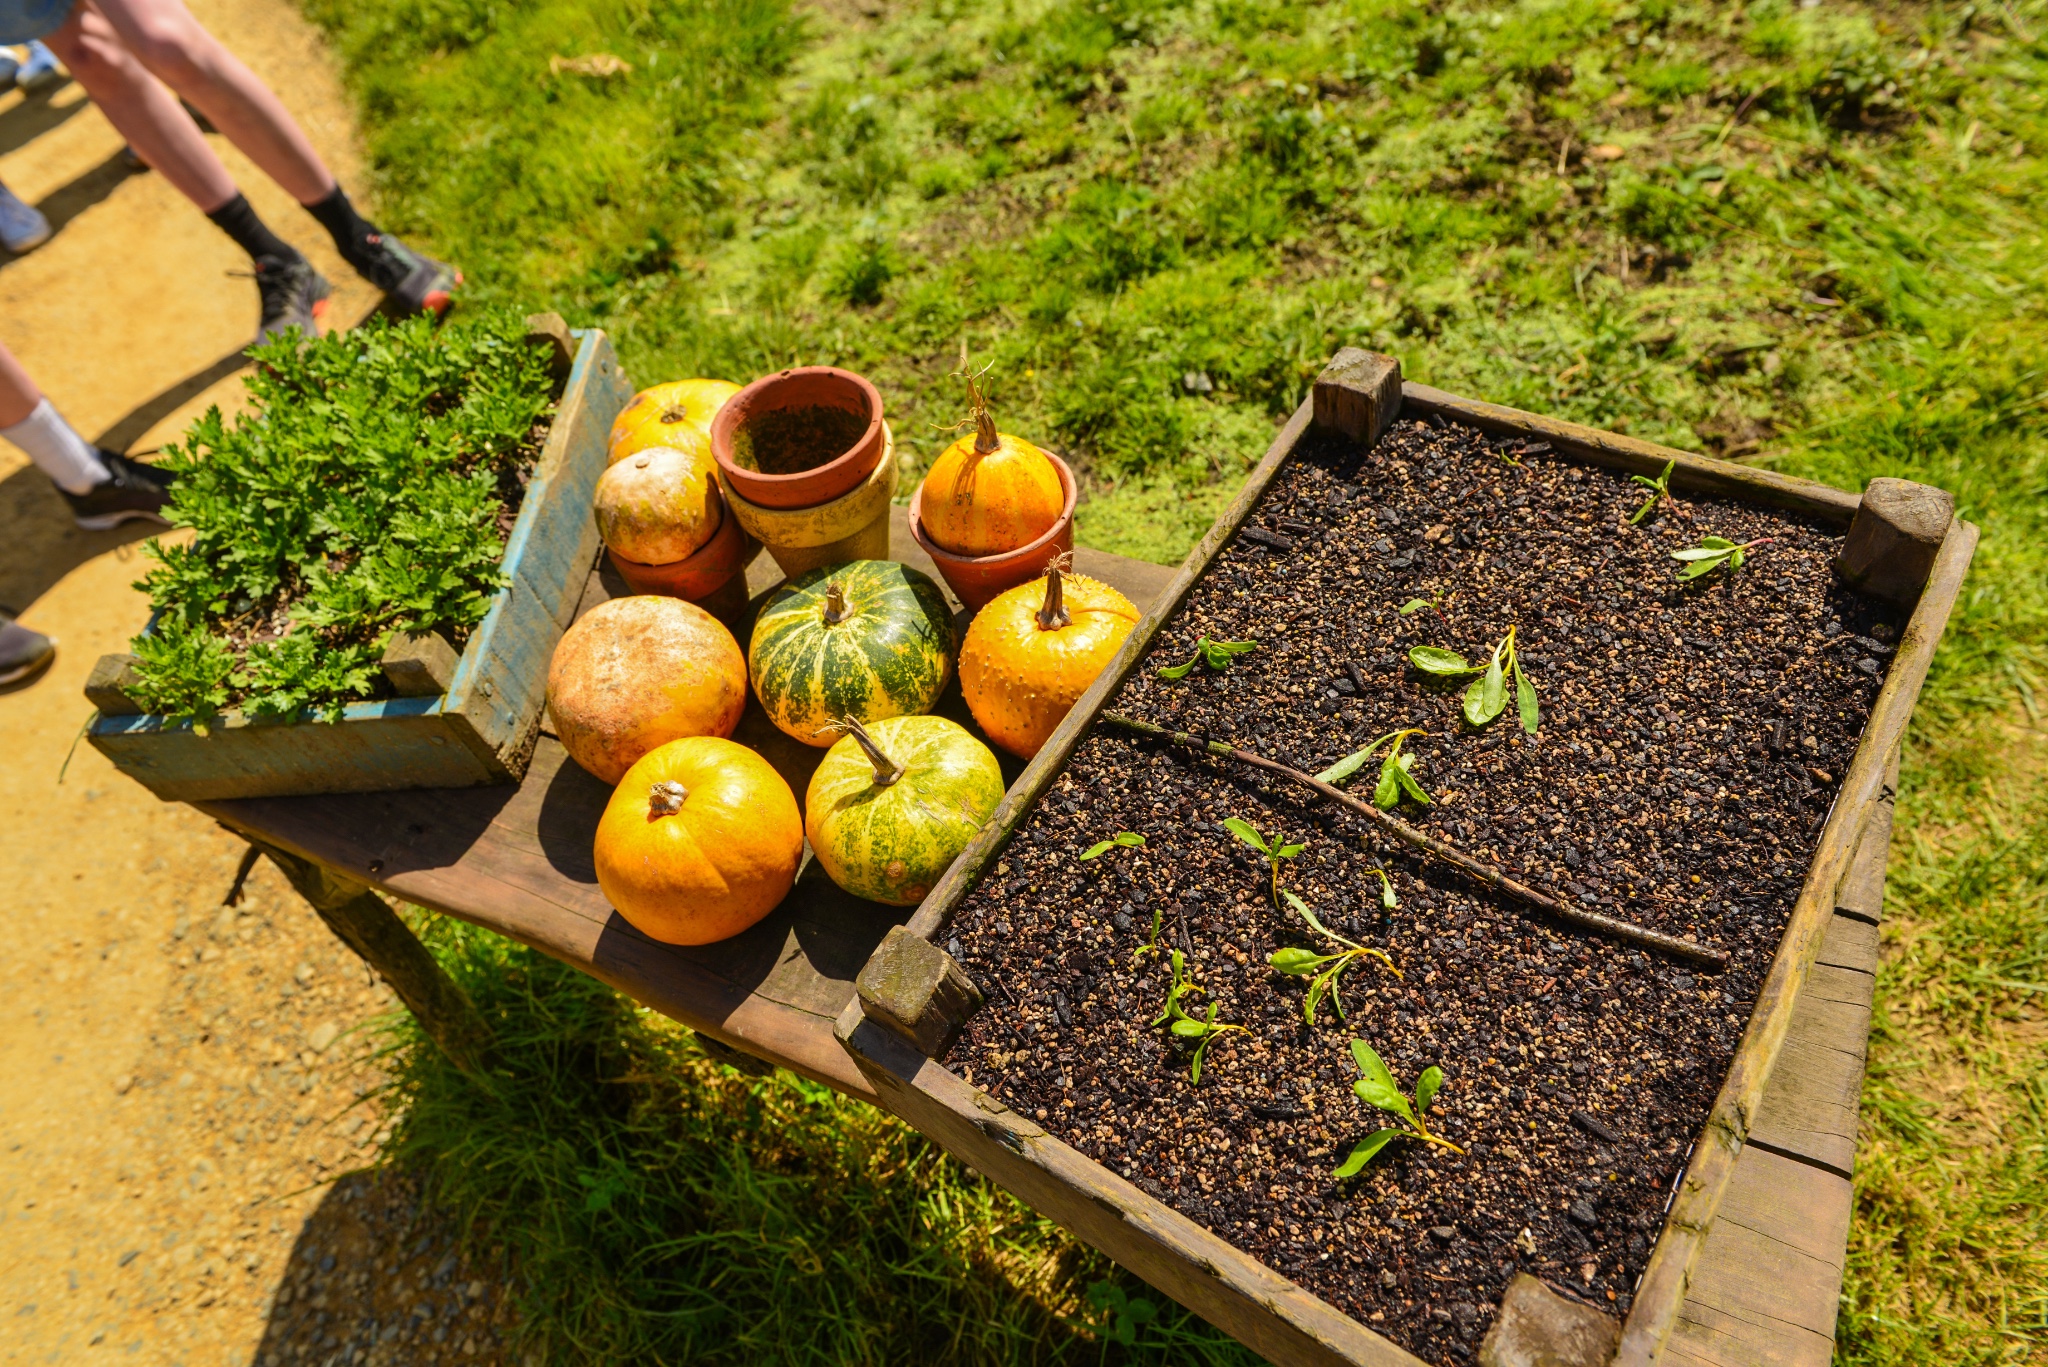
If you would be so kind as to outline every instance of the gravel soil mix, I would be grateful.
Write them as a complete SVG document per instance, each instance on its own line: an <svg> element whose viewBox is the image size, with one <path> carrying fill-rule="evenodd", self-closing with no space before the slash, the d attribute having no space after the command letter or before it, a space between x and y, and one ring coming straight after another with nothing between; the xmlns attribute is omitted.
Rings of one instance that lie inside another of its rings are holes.
<svg viewBox="0 0 2048 1367"><path fill-rule="evenodd" d="M1097 725L953 919L946 945L988 997L947 1059L952 1069L1238 1247L1433 1363L1470 1360L1511 1275L1525 1269L1598 1306L1625 1314L1676 1179L1721 1084L1897 640L1897 613L1840 587L1828 567L1841 536L1793 515L1728 501L1688 498L1630 526L1647 493L1622 475L1568 464L1544 447L1403 421L1372 449L1311 434L1112 700L1113 711L1235 743L1312 774L1387 731L1413 726L1414 775L1436 800L1401 815L1472 853L1616 916L1726 950L1731 971L1717 976L1544 920L1381 834L1367 821L1284 780ZM1273 973L1267 958L1281 947L1333 948L1270 897L1266 863L1219 824L1230 816L1307 845L1280 876L1331 928L1390 955L1403 977L1363 960L1342 979L1343 1021L1327 1001L1304 1023L1305 979ZM1355 1142L1392 1121L1353 1095L1352 1038L1370 1043L1406 1090L1432 1064L1446 1074L1431 1123L1468 1153L1396 1141L1352 1179L1331 1176ZM1461 693L1411 669L1407 649L1431 644L1481 662L1512 625L1543 712L1537 735L1523 734L1513 704L1483 731L1461 722ZM1165 952L1138 957L1159 917L1161 947L1187 953L1192 1014L1247 1028L1216 1036L1191 1084L1191 1043L1154 1024L1170 985ZM1768 539L1741 570L1679 585L1670 553L1707 535ZM1200 637L1260 643L1227 667L1166 681L1155 669L1187 660ZM1148 843L1080 861L1088 846L1126 829ZM1386 911L1376 870L1387 871L1400 906ZM1369 794L1377 760L1348 782ZM1416 596L1440 607L1399 613Z"/></svg>

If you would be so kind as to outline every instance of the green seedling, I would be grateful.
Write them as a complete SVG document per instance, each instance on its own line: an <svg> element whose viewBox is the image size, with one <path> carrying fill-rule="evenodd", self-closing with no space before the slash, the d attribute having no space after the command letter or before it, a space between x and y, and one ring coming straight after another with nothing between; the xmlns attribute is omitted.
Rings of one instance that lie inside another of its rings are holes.
<svg viewBox="0 0 2048 1367"><path fill-rule="evenodd" d="M1383 951L1360 945L1328 929L1299 897L1289 890L1285 895L1290 905L1321 935L1344 948L1332 953L1320 954L1308 949L1284 948L1269 956L1269 966L1281 974L1311 978L1304 1002L1304 1022L1315 1025L1315 1011L1325 995L1329 995L1341 1022L1347 1019L1338 988L1341 975L1363 957L1377 958L1398 980L1405 977ZM1382 905L1390 910L1399 905L1391 883L1383 870L1373 869L1381 881Z"/></svg>
<svg viewBox="0 0 2048 1367"><path fill-rule="evenodd" d="M1680 582L1695 580L1724 565L1730 573L1742 566L1750 549L1770 543L1776 538L1761 538L1738 544L1721 537L1709 535L1703 537L1698 545L1671 552L1672 558L1687 563L1676 574Z"/></svg>
<svg viewBox="0 0 2048 1367"><path fill-rule="evenodd" d="M1650 490L1649 497L1629 519L1631 525L1639 525L1647 518L1661 501L1669 497L1669 483L1676 461L1669 461L1656 479L1640 475L1631 475L1631 481Z"/></svg>
<svg viewBox="0 0 2048 1367"><path fill-rule="evenodd" d="M1084 862L1094 860L1114 847L1136 848L1145 846L1146 840L1141 834L1125 831L1117 834L1092 846L1080 855L1079 859Z"/></svg>
<svg viewBox="0 0 2048 1367"><path fill-rule="evenodd" d="M1382 1059L1364 1041L1353 1039L1350 1046L1362 1076L1354 1084L1354 1093L1363 1101L1404 1121L1406 1129L1384 1128L1368 1136L1355 1145L1333 1176L1341 1179L1356 1174L1387 1144L1398 1138L1414 1138L1464 1155L1464 1148L1430 1131L1424 1118L1444 1079L1440 1068L1432 1065L1419 1076L1412 1100L1399 1089Z"/></svg>
<svg viewBox="0 0 2048 1367"><path fill-rule="evenodd" d="M1146 953L1158 953L1162 919L1162 908L1155 906L1153 911L1150 938L1148 942L1134 950L1131 958L1134 968Z"/></svg>
<svg viewBox="0 0 2048 1367"><path fill-rule="evenodd" d="M1461 678L1475 675L1463 698L1463 716L1472 727L1484 727L1500 715L1507 703L1507 680L1513 680L1521 725L1528 734L1536 734L1540 717L1535 690L1520 666L1516 648L1517 627L1511 626L1500 642L1496 644L1486 665L1473 665L1458 653L1434 647L1415 647L1408 653L1411 664L1423 673L1440 678Z"/></svg>
<svg viewBox="0 0 2048 1367"><path fill-rule="evenodd" d="M1281 863L1294 858L1304 851L1305 843L1284 844L1284 837L1277 836L1270 842L1251 824L1233 816L1222 821L1225 828L1266 857L1271 871L1271 898L1276 911L1280 904L1280 893L1278 887L1278 875Z"/></svg>
<svg viewBox="0 0 2048 1367"><path fill-rule="evenodd" d="M1392 744L1381 759L1380 772L1373 799L1375 805L1384 810L1392 810L1405 796L1424 806L1431 805L1431 799L1412 774L1413 755L1402 754L1402 747L1407 736L1428 734L1418 727L1387 733L1315 776L1321 782L1335 784L1358 770L1383 745Z"/></svg>
<svg viewBox="0 0 2048 1367"><path fill-rule="evenodd" d="M1441 622L1443 618L1443 609L1455 595L1455 589L1437 596L1412 598L1398 609L1399 615L1406 616L1425 609L1435 614Z"/></svg>
<svg viewBox="0 0 2048 1367"><path fill-rule="evenodd" d="M1158 669L1157 673L1160 678L1177 680L1186 677L1198 662L1206 662L1212 670L1220 672L1228 668L1235 657L1252 651L1258 644L1255 640L1237 641L1216 641L1202 636L1197 642L1194 653L1183 663Z"/></svg>
<svg viewBox="0 0 2048 1367"><path fill-rule="evenodd" d="M1150 1022L1153 1027L1166 1023L1175 1036L1198 1041L1191 1063L1190 1084L1199 1085L1202 1064L1208 1045L1218 1035L1234 1031L1249 1033L1245 1026L1216 1022L1220 1003L1212 1000L1205 1018L1191 1015L1181 1006L1181 999L1189 993L1206 991L1185 974L1185 954L1177 949L1171 952L1171 984L1162 1012Z"/></svg>

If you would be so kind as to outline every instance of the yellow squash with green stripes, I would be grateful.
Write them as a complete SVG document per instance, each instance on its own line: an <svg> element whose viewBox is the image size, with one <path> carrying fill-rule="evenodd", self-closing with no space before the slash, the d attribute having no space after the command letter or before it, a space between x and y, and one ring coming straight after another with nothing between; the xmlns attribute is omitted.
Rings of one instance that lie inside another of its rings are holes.
<svg viewBox="0 0 2048 1367"><path fill-rule="evenodd" d="M937 716L901 716L863 725L856 720L826 754L812 777L806 796L806 833L816 858L836 884L854 896L898 906L916 906L992 815L1005 790L995 754L957 723Z"/></svg>
<svg viewBox="0 0 2048 1367"><path fill-rule="evenodd" d="M751 637L747 660L754 689L770 719L785 733L814 746L831 745L844 718L867 722L930 711L953 676L958 645L953 619L940 588L927 576L895 561L852 561L803 573L777 592L761 610Z"/></svg>

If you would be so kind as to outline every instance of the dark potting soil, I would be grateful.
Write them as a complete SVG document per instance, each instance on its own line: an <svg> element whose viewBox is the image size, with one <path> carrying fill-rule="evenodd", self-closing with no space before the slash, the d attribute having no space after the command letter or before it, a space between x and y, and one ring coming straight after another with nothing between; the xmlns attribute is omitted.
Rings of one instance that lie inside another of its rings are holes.
<svg viewBox="0 0 2048 1367"><path fill-rule="evenodd" d="M823 405L765 411L747 419L734 432L734 459L741 467L770 475L790 475L817 468L847 453L868 429L870 417L841 408Z"/></svg>
<svg viewBox="0 0 2048 1367"><path fill-rule="evenodd" d="M1521 1269L1624 1314L1677 1178L1723 1079L1897 638L1895 614L1838 586L1828 567L1840 536L1782 513L1709 498L1666 505L1642 528L1626 524L1646 493L1624 477L1533 452L1515 469L1476 431L1403 422L1372 451L1312 435L1113 700L1114 711L1233 742L1313 774L1390 729L1416 726L1414 772L1436 805L1402 810L1414 823L1605 912L1727 950L1732 969L1720 977L1556 924L1490 894L1286 780L1097 726L1031 814L943 937L988 998L947 1060L955 1071L1240 1248L1433 1363L1469 1361L1512 1275ZM1302 1021L1305 980L1271 972L1267 957L1284 946L1330 950L1298 916L1273 909L1265 863L1218 824L1233 815L1308 846L1280 876L1332 929L1389 953L1405 980L1366 960L1342 979L1346 1024L1325 1001L1312 1028ZM1481 732L1460 722L1461 687L1434 686L1406 664L1410 646L1438 645L1482 662L1512 624L1543 712L1538 735L1522 734L1514 706ZM1406 1090L1432 1064L1446 1075L1429 1117L1466 1155L1399 1140L1344 1182L1331 1175L1355 1142L1392 1121L1353 1095L1352 1038L1376 1048ZM1216 1036L1192 1085L1189 1043L1154 1025L1170 984L1164 952L1132 962L1157 913L1203 990L1187 1008L1250 1030ZM1740 570L1680 586L1669 553L1709 535L1772 539ZM1226 670L1163 681L1153 670L1186 660L1203 637L1260 642ZM1148 841L1081 863L1086 847L1127 829ZM1375 868L1389 873L1401 905L1383 911ZM1397 610L1414 597L1438 597L1442 612ZM1369 795L1377 760L1349 782Z"/></svg>

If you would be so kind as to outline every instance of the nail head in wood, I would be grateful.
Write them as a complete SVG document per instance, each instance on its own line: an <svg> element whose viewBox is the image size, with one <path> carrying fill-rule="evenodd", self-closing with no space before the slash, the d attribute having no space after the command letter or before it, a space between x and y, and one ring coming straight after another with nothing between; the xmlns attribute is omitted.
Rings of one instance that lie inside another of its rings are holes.
<svg viewBox="0 0 2048 1367"><path fill-rule="evenodd" d="M103 716L146 715L148 709L131 697L128 690L138 682L134 669L138 658L131 654L109 654L101 656L94 666L84 686L85 696Z"/></svg>
<svg viewBox="0 0 2048 1367"><path fill-rule="evenodd" d="M866 1016L913 1043L928 1058L939 1057L952 1043L967 1020L984 1003L980 992L950 955L901 926L893 927L855 980L858 998Z"/></svg>
<svg viewBox="0 0 2048 1367"><path fill-rule="evenodd" d="M1917 602L1954 515L1954 500L1947 491L1910 481L1878 477L1866 488L1835 566L1842 578L1855 588L1909 608Z"/></svg>
<svg viewBox="0 0 2048 1367"><path fill-rule="evenodd" d="M444 695L452 685L460 657L450 643L437 632L418 636L400 633L393 637L381 660L382 670L394 693L403 697L426 697Z"/></svg>
<svg viewBox="0 0 2048 1367"><path fill-rule="evenodd" d="M1398 414L1402 400L1402 376L1397 358L1348 346L1338 351L1313 384L1313 419L1316 425L1336 431L1368 445L1376 441Z"/></svg>
<svg viewBox="0 0 2048 1367"><path fill-rule="evenodd" d="M577 342L565 320L560 314L551 312L527 315L525 319L526 333L525 340L528 345L545 348L551 351L550 370L557 379L566 377L572 368L577 350Z"/></svg>
<svg viewBox="0 0 2048 1367"><path fill-rule="evenodd" d="M1560 1295L1535 1276L1521 1272L1509 1284L1499 1312L1479 1351L1479 1367L1605 1367L1612 1357L1619 1341L1620 1325L1613 1317Z"/></svg>

